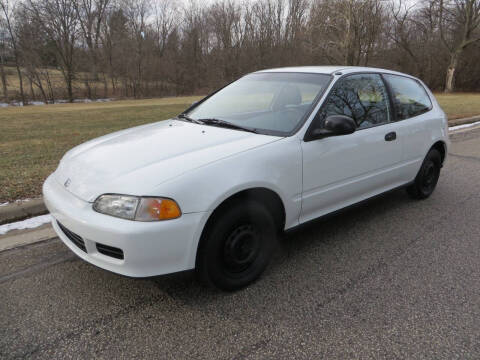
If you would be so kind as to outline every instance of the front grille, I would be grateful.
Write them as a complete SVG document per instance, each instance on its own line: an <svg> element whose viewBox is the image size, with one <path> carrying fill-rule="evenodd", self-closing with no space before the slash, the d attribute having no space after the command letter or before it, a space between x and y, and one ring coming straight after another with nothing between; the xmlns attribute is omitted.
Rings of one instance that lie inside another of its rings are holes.
<svg viewBox="0 0 480 360"><path fill-rule="evenodd" d="M84 240L78 235L74 233L69 230L59 222L57 220L57 223L60 228L65 235L80 249L85 252L87 252L86 249Z"/></svg>
<svg viewBox="0 0 480 360"><path fill-rule="evenodd" d="M117 248L106 245L100 243L96 243L96 247L99 253L108 256L118 259L124 259L124 254L122 249Z"/></svg>

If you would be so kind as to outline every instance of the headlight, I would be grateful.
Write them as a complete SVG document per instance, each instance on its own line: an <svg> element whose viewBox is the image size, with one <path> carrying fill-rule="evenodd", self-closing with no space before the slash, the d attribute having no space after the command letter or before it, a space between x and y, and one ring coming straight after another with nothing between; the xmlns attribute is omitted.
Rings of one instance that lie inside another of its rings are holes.
<svg viewBox="0 0 480 360"><path fill-rule="evenodd" d="M93 206L94 210L100 213L131 220L144 221L154 221L174 219L181 216L181 211L178 205L174 200L166 198L140 197L123 195L102 195L98 197Z"/></svg>

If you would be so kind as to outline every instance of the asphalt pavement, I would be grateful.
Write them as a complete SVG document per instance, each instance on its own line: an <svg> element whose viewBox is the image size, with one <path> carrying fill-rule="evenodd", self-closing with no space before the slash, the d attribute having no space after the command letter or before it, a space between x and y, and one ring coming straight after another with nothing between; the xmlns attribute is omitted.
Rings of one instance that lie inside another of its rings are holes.
<svg viewBox="0 0 480 360"><path fill-rule="evenodd" d="M225 293L207 288L197 282L191 272L147 279L130 279L101 270L78 259L57 239L0 252L0 359L27 358L51 359L55 358L256 359L330 359L339 358L480 359L480 129L455 134L447 163L443 170L435 193L425 201L411 200L401 188L339 214L319 220L285 235L272 263L259 281L242 291Z"/></svg>

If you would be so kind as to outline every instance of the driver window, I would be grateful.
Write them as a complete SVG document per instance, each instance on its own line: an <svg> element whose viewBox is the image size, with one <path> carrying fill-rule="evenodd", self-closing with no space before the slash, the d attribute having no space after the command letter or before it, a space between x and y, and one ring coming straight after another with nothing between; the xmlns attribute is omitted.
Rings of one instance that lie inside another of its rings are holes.
<svg viewBox="0 0 480 360"><path fill-rule="evenodd" d="M348 76L339 80L325 102L317 115L316 120L322 128L326 118L332 115L345 115L353 118L357 125L358 129L362 129L387 123L390 121L390 113L388 95L380 75L376 74L358 74Z"/></svg>

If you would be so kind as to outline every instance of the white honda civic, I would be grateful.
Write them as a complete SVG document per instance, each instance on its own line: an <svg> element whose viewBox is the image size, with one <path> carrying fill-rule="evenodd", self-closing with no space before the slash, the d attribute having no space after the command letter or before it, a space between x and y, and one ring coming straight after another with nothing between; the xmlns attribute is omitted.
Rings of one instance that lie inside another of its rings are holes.
<svg viewBox="0 0 480 360"><path fill-rule="evenodd" d="M44 200L52 215L54 228L64 243L81 258L101 268L132 277L144 277L165 274L194 268L203 280L225 290L233 290L246 286L258 278L267 266L275 247L277 236L283 231L392 189L403 186L413 198L426 199L434 190L447 153L448 139L447 119L431 92L421 81L411 76L382 69L350 67L295 67L266 70L249 74L201 100L175 118L121 131L89 141L67 152L54 173L49 176L43 186Z"/></svg>

